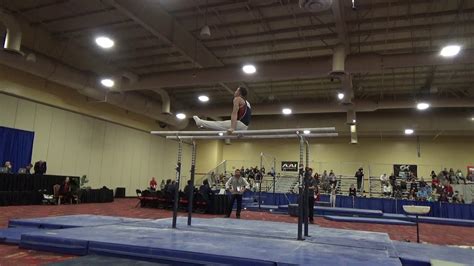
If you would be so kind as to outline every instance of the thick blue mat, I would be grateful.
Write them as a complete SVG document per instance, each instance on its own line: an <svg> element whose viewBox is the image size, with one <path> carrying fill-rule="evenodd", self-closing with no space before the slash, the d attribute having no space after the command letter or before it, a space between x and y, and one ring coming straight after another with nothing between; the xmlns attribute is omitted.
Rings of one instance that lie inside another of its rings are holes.
<svg viewBox="0 0 474 266"><path fill-rule="evenodd" d="M16 228L4 228L0 229L0 243L15 244L19 244L20 242L21 236L24 232L25 233L35 232L43 229L24 227L20 227Z"/></svg>
<svg viewBox="0 0 474 266"><path fill-rule="evenodd" d="M438 224L447 225L461 226L474 227L474 220L460 219L441 218L435 217L423 216L419 216L419 222L422 223ZM415 216L400 214L384 214L382 218L395 219L396 219L415 222L416 221L416 217Z"/></svg>
<svg viewBox="0 0 474 266"><path fill-rule="evenodd" d="M310 241L295 241L296 225L290 224L259 221L250 221L230 219L193 219L194 225L190 228L184 225L186 219L182 218L178 220L179 229L170 229L170 219L83 228L84 227L58 230L43 230L39 232L23 234L21 243L21 247L50 251L82 255L87 254L95 254L110 255L152 260L180 259L185 262L229 263L243 265L273 265L277 264L324 265L401 265L397 256L393 256L394 252L393 246L385 233L357 232L345 230L311 227L310 232L313 236ZM284 239L285 234L293 239ZM319 243L316 241L324 241L325 238L327 243ZM367 242L365 247L361 242Z"/></svg>
<svg viewBox="0 0 474 266"><path fill-rule="evenodd" d="M324 218L332 221L345 222L369 223L383 224L402 225L416 225L416 223L408 221L401 220L395 219L385 219L377 218L359 217L337 216L335 216L325 215Z"/></svg>
<svg viewBox="0 0 474 266"><path fill-rule="evenodd" d="M431 265L430 261L434 259L452 262L459 263L466 265L474 265L474 250L443 246L436 245L424 244L411 243L405 242L393 241L395 247L400 255L400 258L403 263L408 265Z"/></svg>
<svg viewBox="0 0 474 266"><path fill-rule="evenodd" d="M118 217L111 216L89 215L70 215L68 216L57 216L40 218L22 219L13 219L9 221L9 227L32 227L48 229L61 229L65 228L86 227L106 225L127 223L141 221L145 219L141 219Z"/></svg>
<svg viewBox="0 0 474 266"><path fill-rule="evenodd" d="M358 209L352 208L327 207L323 206L315 206L314 208L315 214L322 215L332 215L330 214L348 215L371 216L382 216L383 212L379 210ZM280 205L279 208L281 210L288 210L288 205Z"/></svg>

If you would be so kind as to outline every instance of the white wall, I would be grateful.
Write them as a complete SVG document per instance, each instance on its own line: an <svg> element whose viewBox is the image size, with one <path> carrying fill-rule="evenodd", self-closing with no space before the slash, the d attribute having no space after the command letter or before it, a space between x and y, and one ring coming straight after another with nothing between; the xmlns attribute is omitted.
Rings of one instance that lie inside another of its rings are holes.
<svg viewBox="0 0 474 266"><path fill-rule="evenodd" d="M125 187L129 196L134 195L136 187L142 189L146 187L151 177L155 176L158 180L170 178L174 180L177 155L177 143L173 141L168 141L161 137L153 136L146 132L90 117L7 95L0 93L0 126L27 130L35 132L32 161L45 160L48 164L48 174L80 176L87 175L90 181L88 185L95 188L106 186L110 188ZM189 145L183 145L183 178L189 177L190 159L191 152Z"/></svg>

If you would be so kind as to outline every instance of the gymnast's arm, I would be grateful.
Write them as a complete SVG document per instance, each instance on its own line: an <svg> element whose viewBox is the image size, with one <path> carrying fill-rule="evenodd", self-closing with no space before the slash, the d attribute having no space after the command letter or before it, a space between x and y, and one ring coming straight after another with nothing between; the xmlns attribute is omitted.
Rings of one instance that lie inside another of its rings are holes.
<svg viewBox="0 0 474 266"><path fill-rule="evenodd" d="M230 133L231 133L236 130L238 112L241 99L240 97L235 97L233 101L233 110L231 116L231 128L227 131Z"/></svg>
<svg viewBox="0 0 474 266"><path fill-rule="evenodd" d="M245 185L245 189L248 189L246 190L250 189L250 185L246 179L245 178L241 178Z"/></svg>

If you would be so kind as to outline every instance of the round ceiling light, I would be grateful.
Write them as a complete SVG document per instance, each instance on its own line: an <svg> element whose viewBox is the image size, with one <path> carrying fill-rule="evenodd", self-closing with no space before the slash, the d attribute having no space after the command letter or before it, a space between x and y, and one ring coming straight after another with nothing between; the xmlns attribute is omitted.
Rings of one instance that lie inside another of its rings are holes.
<svg viewBox="0 0 474 266"><path fill-rule="evenodd" d="M429 108L430 106L430 104L425 102L421 102L417 104L417 109L420 110L425 110Z"/></svg>
<svg viewBox="0 0 474 266"><path fill-rule="evenodd" d="M104 36L100 36L95 39L96 44L100 47L105 49L109 49L113 47L115 43L111 38Z"/></svg>
<svg viewBox="0 0 474 266"><path fill-rule="evenodd" d="M113 80L109 78L105 78L101 80L101 84L105 87L110 88L112 88L115 84L114 80Z"/></svg>
<svg viewBox="0 0 474 266"><path fill-rule="evenodd" d="M411 135L415 132L414 131L413 129L405 129L405 131L404 131L406 135Z"/></svg>
<svg viewBox="0 0 474 266"><path fill-rule="evenodd" d="M176 116L178 119L182 120L186 118L186 115L183 113L177 113Z"/></svg>
<svg viewBox="0 0 474 266"><path fill-rule="evenodd" d="M204 102L208 102L209 101L209 97L205 95L201 95L198 97L199 101Z"/></svg>
<svg viewBox="0 0 474 266"><path fill-rule="evenodd" d="M444 47L443 47L441 51L440 50L440 55L444 57L451 57L455 56L460 52L461 48L459 45L449 45Z"/></svg>
<svg viewBox="0 0 474 266"><path fill-rule="evenodd" d="M345 97L344 93L338 93L337 97L338 97L339 100L341 100Z"/></svg>
<svg viewBox="0 0 474 266"><path fill-rule="evenodd" d="M245 64L242 68L243 72L247 74L254 74L256 71L256 67L254 65L248 64L246 66Z"/></svg>
<svg viewBox="0 0 474 266"><path fill-rule="evenodd" d="M284 108L283 107L282 112L284 115L288 115L292 113L292 110L289 108Z"/></svg>

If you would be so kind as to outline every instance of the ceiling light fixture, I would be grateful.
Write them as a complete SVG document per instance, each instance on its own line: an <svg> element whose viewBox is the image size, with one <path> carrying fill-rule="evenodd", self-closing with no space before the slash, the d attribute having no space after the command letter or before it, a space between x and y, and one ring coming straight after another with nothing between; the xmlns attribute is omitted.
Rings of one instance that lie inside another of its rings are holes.
<svg viewBox="0 0 474 266"><path fill-rule="evenodd" d="M284 115L288 115L292 113L292 110L289 108L284 108L283 107L282 112Z"/></svg>
<svg viewBox="0 0 474 266"><path fill-rule="evenodd" d="M450 45L443 47L440 53L441 56L446 57L451 57L455 56L460 52L461 48L459 45Z"/></svg>
<svg viewBox="0 0 474 266"><path fill-rule="evenodd" d="M204 102L208 102L209 101L209 97L205 95L202 95L198 97L199 101Z"/></svg>
<svg viewBox="0 0 474 266"><path fill-rule="evenodd" d="M183 113L177 113L176 116L178 119L182 120L186 118L186 115Z"/></svg>
<svg viewBox="0 0 474 266"><path fill-rule="evenodd" d="M96 44L102 48L107 49L111 48L113 47L115 43L111 38L104 36L100 36L95 39Z"/></svg>
<svg viewBox="0 0 474 266"><path fill-rule="evenodd" d="M254 74L256 71L256 67L254 65L248 64L246 66L245 64L242 68L243 72L247 74Z"/></svg>
<svg viewBox="0 0 474 266"><path fill-rule="evenodd" d="M404 133L405 131L405 135L411 135L415 132L414 131L413 129L405 129Z"/></svg>
<svg viewBox="0 0 474 266"><path fill-rule="evenodd" d="M312 132L308 130L304 130L303 133L307 135L311 133Z"/></svg>
<svg viewBox="0 0 474 266"><path fill-rule="evenodd" d="M430 106L430 104L425 102L421 102L417 104L417 109L420 110L425 110L429 108Z"/></svg>
<svg viewBox="0 0 474 266"><path fill-rule="evenodd" d="M339 100L342 100L344 97L345 96L344 93L338 93L337 97L338 97Z"/></svg>
<svg viewBox="0 0 474 266"><path fill-rule="evenodd" d="M103 86L108 88L112 88L115 84L114 80L113 80L109 78L105 78L100 81Z"/></svg>
<svg viewBox="0 0 474 266"><path fill-rule="evenodd" d="M218 134L219 136L223 136L225 134L223 132L219 132Z"/></svg>

